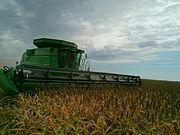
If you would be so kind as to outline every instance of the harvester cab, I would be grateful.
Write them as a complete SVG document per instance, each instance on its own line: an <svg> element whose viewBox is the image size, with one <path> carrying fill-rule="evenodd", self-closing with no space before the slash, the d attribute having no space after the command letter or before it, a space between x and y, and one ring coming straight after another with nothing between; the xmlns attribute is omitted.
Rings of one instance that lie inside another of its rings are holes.
<svg viewBox="0 0 180 135"><path fill-rule="evenodd" d="M26 50L26 51L23 55L20 64L22 64L36 66L48 67L57 68L71 69L78 70L79 68L82 55L84 52L83 50L78 49L76 44L71 42L61 40L41 38L42 39L36 39L33 41L34 45L38 48L34 49Z"/></svg>
<svg viewBox="0 0 180 135"><path fill-rule="evenodd" d="M38 48L32 49L28 49L24 52L20 61L20 64L15 67L8 68L7 66L4 66L4 69L0 69L0 95L4 95L17 94L21 91L26 91L41 88L47 87L54 88L70 85L100 85L131 85L136 86L141 84L141 80L139 76L128 75L111 73L98 72L90 71L90 62L86 59L86 55L83 50L79 49L77 45L74 43L62 40L53 39L45 38L38 39L34 39L33 43Z"/></svg>

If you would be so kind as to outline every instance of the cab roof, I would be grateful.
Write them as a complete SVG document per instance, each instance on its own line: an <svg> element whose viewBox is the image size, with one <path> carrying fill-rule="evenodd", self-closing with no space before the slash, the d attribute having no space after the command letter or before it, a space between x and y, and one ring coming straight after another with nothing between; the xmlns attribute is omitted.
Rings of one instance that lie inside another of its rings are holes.
<svg viewBox="0 0 180 135"><path fill-rule="evenodd" d="M37 38L39 39L34 39L33 42L34 45L39 48L44 48L48 47L57 48L66 48L73 49L77 49L78 47L75 43L63 40L56 39L44 38Z"/></svg>

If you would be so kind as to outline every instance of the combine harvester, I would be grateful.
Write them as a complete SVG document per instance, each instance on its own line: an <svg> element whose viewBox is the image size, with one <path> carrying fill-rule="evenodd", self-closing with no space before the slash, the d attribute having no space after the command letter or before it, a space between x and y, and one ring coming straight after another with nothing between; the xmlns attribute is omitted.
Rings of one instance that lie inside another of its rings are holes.
<svg viewBox="0 0 180 135"><path fill-rule="evenodd" d="M0 95L10 95L17 94L22 91L26 91L38 88L49 87L58 87L66 85L93 85L98 84L107 85L105 84L114 85L131 85L136 86L141 85L141 80L139 76L126 75L120 74L109 73L99 72L90 71L90 62L85 58L87 58L83 50L78 49L78 46L74 43L62 40L43 38L33 40L34 45L38 48L32 49L27 49L23 55L21 59L20 64L15 67L10 67L4 66L3 69L0 69Z"/></svg>

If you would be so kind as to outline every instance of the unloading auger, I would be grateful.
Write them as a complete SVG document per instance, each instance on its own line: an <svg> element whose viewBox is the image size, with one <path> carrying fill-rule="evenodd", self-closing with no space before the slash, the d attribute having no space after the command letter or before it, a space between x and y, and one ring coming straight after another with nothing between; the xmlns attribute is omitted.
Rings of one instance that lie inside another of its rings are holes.
<svg viewBox="0 0 180 135"><path fill-rule="evenodd" d="M84 51L78 48L78 46L74 43L62 40L53 39L45 38L41 38L39 39L34 39L33 43L38 48L32 49L27 49L22 56L20 63L15 67L10 67L4 66L3 69L0 69L0 95L4 95L17 94L21 91L31 90L33 89L47 87L58 87L66 85L74 84L83 85L93 85L98 84L107 85L105 84L112 85L133 85L137 86L141 85L141 81L140 76L127 75L110 73L98 72L90 71L90 62L86 59L86 55L83 55Z"/></svg>

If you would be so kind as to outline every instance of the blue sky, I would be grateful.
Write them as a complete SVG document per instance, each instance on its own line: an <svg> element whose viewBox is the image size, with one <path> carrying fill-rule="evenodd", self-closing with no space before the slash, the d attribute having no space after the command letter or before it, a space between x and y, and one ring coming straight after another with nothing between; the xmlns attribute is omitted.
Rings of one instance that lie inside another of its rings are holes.
<svg viewBox="0 0 180 135"><path fill-rule="evenodd" d="M78 44L79 48L84 49L87 53L91 62L91 70L113 72L127 74L139 75L143 78L154 79L180 81L180 0L116 0L52 0L32 0L28 1L18 0L0 0L0 66L5 65L15 65L15 61L19 60L23 52L28 48L34 48L32 41L34 38L45 37L62 39L74 42Z"/></svg>
<svg viewBox="0 0 180 135"><path fill-rule="evenodd" d="M157 55L160 55L159 59L150 61L144 61L129 63L125 63L121 64L117 63L113 63L109 64L105 63L93 63L93 70L97 70L99 71L103 70L104 72L106 71L118 73L129 74L135 75L139 75L144 78L160 80L166 80L179 81L180 71L179 72L180 66L180 53L175 51L171 52L164 52Z"/></svg>

